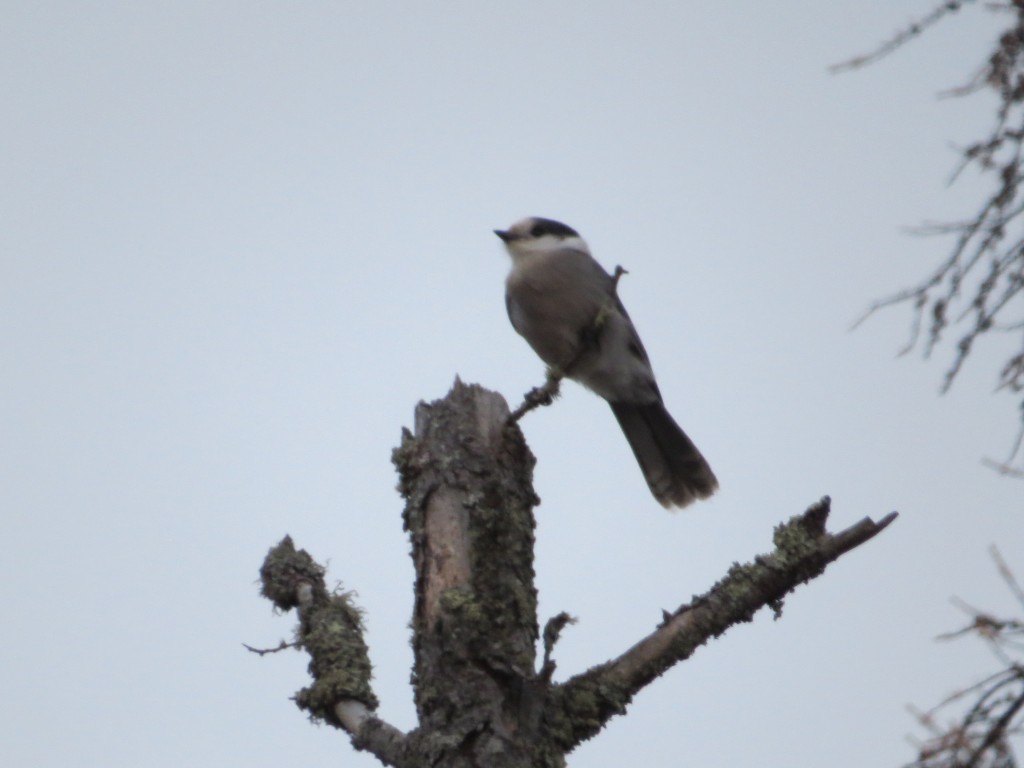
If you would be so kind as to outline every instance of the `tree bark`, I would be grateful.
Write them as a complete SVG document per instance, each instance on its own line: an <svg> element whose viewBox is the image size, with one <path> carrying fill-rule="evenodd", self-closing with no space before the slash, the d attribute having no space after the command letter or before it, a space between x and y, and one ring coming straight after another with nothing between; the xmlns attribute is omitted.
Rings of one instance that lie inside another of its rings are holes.
<svg viewBox="0 0 1024 768"><path fill-rule="evenodd" d="M784 596L799 584L821 575L827 564L874 536L895 518L894 512L877 523L867 519L836 535L827 533L828 497L775 530L773 551L744 566L736 565L710 591L666 615L662 623L620 656L555 685L552 650L560 629L572 619L563 613L549 621L544 633L544 659L539 671L535 660L538 629L533 564L535 494L531 482L534 460L501 395L457 381L445 399L416 407L415 434L405 431L393 458L406 502L403 519L411 540L416 577L413 625L414 687L419 726L406 735L375 716L377 701L369 684L370 668L358 613L345 595L330 594L323 582L324 571L287 538L270 553L261 572L264 594L282 609L298 608L300 619L298 642L310 652L314 683L296 696L298 705L320 719L348 731L356 748L372 751L384 764L404 768L556 768L565 765L565 755L624 709L637 691L733 624L748 621L764 605L780 613Z"/></svg>

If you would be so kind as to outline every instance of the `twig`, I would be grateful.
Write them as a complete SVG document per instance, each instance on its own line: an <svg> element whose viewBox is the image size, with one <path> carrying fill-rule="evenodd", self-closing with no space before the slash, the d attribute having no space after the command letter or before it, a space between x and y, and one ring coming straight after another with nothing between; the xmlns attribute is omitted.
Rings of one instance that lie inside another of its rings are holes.
<svg viewBox="0 0 1024 768"><path fill-rule="evenodd" d="M1021 604L1024 607L1024 590L1003 558L997 547L993 544L990 548L990 554L996 564L999 573L1011 591Z"/></svg>
<svg viewBox="0 0 1024 768"><path fill-rule="evenodd" d="M930 14L902 29L891 38L878 46L874 51L831 66L828 70L833 74L860 68L876 61L890 54L912 39L922 34L925 30L934 25L944 17L956 11L974 0L946 0L933 10Z"/></svg>
<svg viewBox="0 0 1024 768"><path fill-rule="evenodd" d="M282 639L277 647L264 649L256 648L244 643L241 645L249 651L260 656L276 653L289 648L301 648L301 643L297 642L288 643Z"/></svg>
<svg viewBox="0 0 1024 768"><path fill-rule="evenodd" d="M556 668L556 664L552 657L554 647L558 640L562 631L567 625L576 623L576 619L564 611L548 620L543 631L544 653L542 666L538 677L544 682L549 682Z"/></svg>

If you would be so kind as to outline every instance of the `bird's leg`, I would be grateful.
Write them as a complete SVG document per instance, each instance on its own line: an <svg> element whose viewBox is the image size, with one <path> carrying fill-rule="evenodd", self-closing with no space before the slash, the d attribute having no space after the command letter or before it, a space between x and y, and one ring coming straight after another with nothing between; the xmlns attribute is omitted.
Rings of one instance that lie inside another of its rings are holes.
<svg viewBox="0 0 1024 768"><path fill-rule="evenodd" d="M532 389L524 395L524 403L510 414L508 421L512 423L516 422L530 411L538 407L550 405L560 393L560 382L564 375L558 368L551 366L546 370L546 380L544 385Z"/></svg>

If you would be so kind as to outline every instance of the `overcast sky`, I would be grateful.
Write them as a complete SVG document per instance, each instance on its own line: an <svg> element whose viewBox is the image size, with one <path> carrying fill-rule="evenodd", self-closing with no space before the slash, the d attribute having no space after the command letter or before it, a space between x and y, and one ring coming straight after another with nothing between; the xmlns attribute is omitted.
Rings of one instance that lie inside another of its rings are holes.
<svg viewBox="0 0 1024 768"><path fill-rule="evenodd" d="M651 497L606 404L579 387L522 422L537 463L540 620L564 610L579 618L556 649L562 679L623 651L675 607L770 545L773 526L830 493L833 529L898 509L898 523L789 598L781 621L760 614L656 681L602 733L568 758L572 768L623 766L897 766L913 758L906 703L928 706L996 665L979 642L934 643L935 636L968 622L948 601L953 594L996 613L1014 608L986 552L993 542L1024 573L1023 486L981 466L982 457L1003 458L1014 438L1014 401L991 394L1005 346L983 343L949 395L937 395L949 351L896 359L910 320L902 308L882 313L852 334L848 328L870 301L926 274L950 244L906 235L906 226L970 215L984 188L971 178L947 187L957 145L983 136L992 109L988 98L937 99L978 70L999 21L972 9L869 70L832 77L827 66L864 51L931 8L936 0L785 0L770 3L568 2L4 2L0 16L0 403L3 524L0 751L9 766L377 766L336 730L311 726L288 697L307 682L305 657L295 651L257 659L241 645L274 646L295 624L258 597L257 571L266 550L288 532L363 606L381 716L403 729L413 728L409 636L412 570L390 455L418 400L442 397L456 375L501 392L513 403L543 379L543 366L507 322L502 295L508 259L492 231L528 214L557 218L580 230L606 268L627 267L619 292L642 335L670 409L708 458L722 483L714 499L673 515Z"/></svg>

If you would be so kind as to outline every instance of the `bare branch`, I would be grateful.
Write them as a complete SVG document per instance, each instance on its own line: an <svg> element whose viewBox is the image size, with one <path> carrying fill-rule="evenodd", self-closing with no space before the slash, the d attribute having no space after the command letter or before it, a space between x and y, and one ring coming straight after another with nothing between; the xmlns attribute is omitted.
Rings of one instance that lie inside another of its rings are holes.
<svg viewBox="0 0 1024 768"><path fill-rule="evenodd" d="M985 88L995 93L998 99L993 126L986 137L959 149L960 160L949 181L956 181L968 167L991 179L992 187L975 215L967 221L928 225L918 228L917 233L955 237L948 257L922 281L871 304L853 328L881 309L905 303L912 309L909 337L900 355L919 347L926 358L942 343L951 344L954 356L945 371L939 391L949 391L980 339L993 330L1017 330L1024 307L1024 163L1024 2L1014 0L1003 3L983 3L975 6L990 12L1005 12L1011 20L981 70L967 85L947 91L944 96L964 97ZM952 0L938 4L929 15L911 24L873 52L831 68L834 73L870 64L905 44L947 16L967 6L970 0ZM1002 366L997 389L1019 394L1024 391L1024 345ZM1020 427L1008 460L1001 463L985 460L985 464L1010 477L1024 476L1024 468L1013 465L1022 455L1021 443L1024 438L1024 398L1020 399Z"/></svg>
<svg viewBox="0 0 1024 768"><path fill-rule="evenodd" d="M838 73L863 67L885 57L921 34L947 16L953 14L965 5L970 4L974 0L945 0L926 16L902 29L891 38L881 44L871 52L831 66L828 70L833 73Z"/></svg>
<svg viewBox="0 0 1024 768"><path fill-rule="evenodd" d="M994 545L990 547L990 554L997 567L999 573L1010 590L1024 608L1024 590L1003 558L997 547Z"/></svg>
<svg viewBox="0 0 1024 768"><path fill-rule="evenodd" d="M277 647L261 649L243 643L243 646L249 651L260 656L277 653L290 648L301 648L300 644L296 642L289 643L283 640L282 639Z"/></svg>
<svg viewBox="0 0 1024 768"><path fill-rule="evenodd" d="M831 501L826 497L805 512L775 530L775 549L771 554L759 556L745 566L734 565L725 578L703 595L680 607L652 632L616 659L593 668L552 689L551 696L553 711L569 718L576 727L565 735L569 748L597 732L611 716L621 713L634 694L673 665L689 657L697 648L735 624L749 621L760 608L768 606L779 616L784 596L797 586L821 574L827 565L848 551L873 538L895 519L896 513L888 514L877 523L867 518L836 535L824 531Z"/></svg>
<svg viewBox="0 0 1024 768"><path fill-rule="evenodd" d="M1017 764L1009 737L1024 731L1024 718L1019 717L1024 710L1024 664L1010 655L1024 650L1013 638L1024 632L1024 623L1015 619L1002 619L974 608L962 600L954 599L955 603L972 617L972 623L963 629L941 635L939 639L950 639L971 633L985 640L1002 666L1000 670L969 686L953 693L927 712L912 710L920 723L932 736L918 746L918 759L912 765L916 768L1014 768ZM992 555L1000 574L1018 599L1024 604L1024 593L994 546ZM966 709L950 726L940 727L936 721L936 715L962 703L967 705Z"/></svg>

